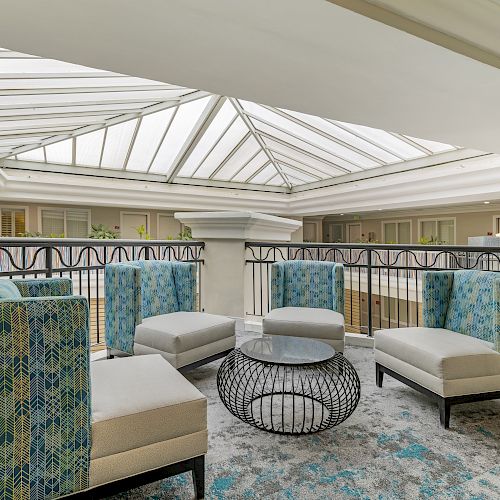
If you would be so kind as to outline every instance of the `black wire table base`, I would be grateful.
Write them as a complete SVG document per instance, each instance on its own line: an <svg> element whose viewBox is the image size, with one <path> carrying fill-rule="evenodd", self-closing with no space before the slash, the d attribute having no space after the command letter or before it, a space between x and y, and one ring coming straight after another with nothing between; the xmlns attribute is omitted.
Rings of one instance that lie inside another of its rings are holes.
<svg viewBox="0 0 500 500"><path fill-rule="evenodd" d="M310 434L330 428L344 421L353 413L360 399L360 380L353 366L342 354L338 353L328 360L312 364L277 364L252 359L243 354L239 349L234 349L222 362L217 375L217 384L220 397L227 409L236 417L249 424L266 431L282 434Z"/></svg>

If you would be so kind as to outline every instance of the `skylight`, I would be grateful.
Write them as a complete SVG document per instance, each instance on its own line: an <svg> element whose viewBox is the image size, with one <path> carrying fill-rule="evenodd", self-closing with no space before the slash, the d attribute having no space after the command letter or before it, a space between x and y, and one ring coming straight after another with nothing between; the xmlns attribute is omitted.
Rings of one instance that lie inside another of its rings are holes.
<svg viewBox="0 0 500 500"><path fill-rule="evenodd" d="M126 172L128 177L134 174L154 174L155 180L160 176L167 182L198 182L210 185L211 181L233 184L239 187L257 185L291 189L295 186L310 184L354 173L361 173L385 166L431 156L457 149L453 146L259 104L239 99L213 95L205 92L22 54L0 49L0 157L39 163L37 169L50 170L52 164L68 166L68 172L75 167L87 167L90 176L102 171Z"/></svg>

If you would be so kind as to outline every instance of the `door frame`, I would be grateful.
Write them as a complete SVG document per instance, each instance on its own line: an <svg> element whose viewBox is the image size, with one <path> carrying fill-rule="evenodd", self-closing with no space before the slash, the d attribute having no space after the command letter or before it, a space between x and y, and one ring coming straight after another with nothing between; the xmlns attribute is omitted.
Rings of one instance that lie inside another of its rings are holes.
<svg viewBox="0 0 500 500"><path fill-rule="evenodd" d="M357 222L353 223L347 223L346 226L346 233L347 238L345 238L350 240L350 227L353 226L359 226L360 238L361 240L362 236L362 223L360 222ZM356 243L354 242L348 241L347 243Z"/></svg>
<svg viewBox="0 0 500 500"><path fill-rule="evenodd" d="M146 216L146 233L150 233L150 226L151 228L150 219L150 213L148 212L132 211L120 211L120 238L122 229L124 226L124 216L129 215L141 215Z"/></svg>

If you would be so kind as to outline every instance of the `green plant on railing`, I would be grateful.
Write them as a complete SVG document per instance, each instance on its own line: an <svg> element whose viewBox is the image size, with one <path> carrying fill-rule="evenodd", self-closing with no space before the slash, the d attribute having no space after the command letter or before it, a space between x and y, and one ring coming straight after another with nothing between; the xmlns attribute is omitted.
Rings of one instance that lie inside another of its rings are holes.
<svg viewBox="0 0 500 500"><path fill-rule="evenodd" d="M22 233L18 233L19 238L20 237L31 238L37 238L42 237L42 234L39 232L20 232Z"/></svg>
<svg viewBox="0 0 500 500"><path fill-rule="evenodd" d="M145 235L145 240L150 240L152 239L150 233L146 232Z"/></svg>
<svg viewBox="0 0 500 500"><path fill-rule="evenodd" d="M442 245L446 243L446 242L439 240L435 236L431 236L430 238L423 236L418 239L419 244L424 245Z"/></svg>
<svg viewBox="0 0 500 500"><path fill-rule="evenodd" d="M170 241L175 239L174 238L172 235L167 235L165 239L166 240Z"/></svg>
<svg viewBox="0 0 500 500"><path fill-rule="evenodd" d="M89 234L89 238L94 239L118 239L118 233L112 230L107 226L103 224L92 224L91 229L91 233Z"/></svg>
<svg viewBox="0 0 500 500"><path fill-rule="evenodd" d="M144 236L147 232L146 226L143 224L135 228L138 235L139 235L140 239L143 239Z"/></svg>
<svg viewBox="0 0 500 500"><path fill-rule="evenodd" d="M63 233L58 234L56 233L50 233L48 236L48 238L65 238L65 234Z"/></svg>
<svg viewBox="0 0 500 500"><path fill-rule="evenodd" d="M190 227L186 226L185 226L183 230L178 234L178 240L192 240L192 232Z"/></svg>

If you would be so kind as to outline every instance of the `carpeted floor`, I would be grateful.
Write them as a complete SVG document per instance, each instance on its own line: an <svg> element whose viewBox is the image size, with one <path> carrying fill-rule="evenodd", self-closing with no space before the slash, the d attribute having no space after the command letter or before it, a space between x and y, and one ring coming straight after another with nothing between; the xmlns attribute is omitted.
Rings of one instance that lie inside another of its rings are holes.
<svg viewBox="0 0 500 500"><path fill-rule="evenodd" d="M213 499L408 499L426 498L483 500L500 498L500 400L463 405L452 408L451 427L446 431L440 427L437 406L415 391L386 376L383 390L375 386L373 353L369 348L347 347L345 355L354 365L361 379L362 391L360 403L352 416L337 427L314 435L299 437L281 436L260 431L238 420L227 411L219 399L216 384L217 362L193 371L188 377L208 398L209 451L207 457L206 498ZM115 498L140 499L190 499L194 497L191 475L186 474L146 486Z"/></svg>

